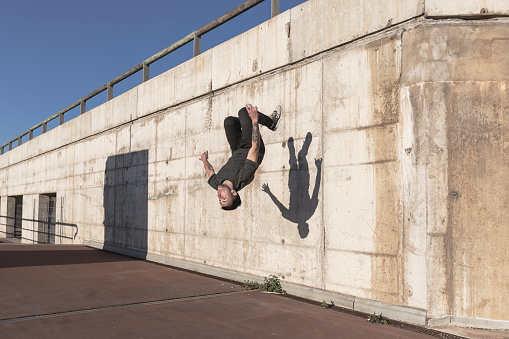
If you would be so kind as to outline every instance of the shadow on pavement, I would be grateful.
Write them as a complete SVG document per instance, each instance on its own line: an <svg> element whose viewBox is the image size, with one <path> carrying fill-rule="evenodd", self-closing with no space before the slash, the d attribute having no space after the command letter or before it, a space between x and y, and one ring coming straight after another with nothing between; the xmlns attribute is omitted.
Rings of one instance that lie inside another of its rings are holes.
<svg viewBox="0 0 509 339"><path fill-rule="evenodd" d="M98 263L117 262L131 261L136 260L129 258L111 254L97 250L92 249L88 250L67 248L57 249L54 247L47 249L41 246L41 250L34 250L32 245L30 250L22 250L26 246L7 245L0 247L0 269L5 268L27 267L40 266L71 265Z"/></svg>

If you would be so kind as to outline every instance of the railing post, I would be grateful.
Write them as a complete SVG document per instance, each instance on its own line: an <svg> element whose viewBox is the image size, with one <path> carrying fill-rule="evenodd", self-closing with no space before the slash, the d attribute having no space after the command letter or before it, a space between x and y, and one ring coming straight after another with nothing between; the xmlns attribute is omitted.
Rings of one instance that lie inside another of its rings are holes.
<svg viewBox="0 0 509 339"><path fill-rule="evenodd" d="M18 137L17 142L18 148L22 143L22 137Z"/></svg>
<svg viewBox="0 0 509 339"><path fill-rule="evenodd" d="M47 131L47 123L43 123L43 129L42 133L46 133Z"/></svg>
<svg viewBox="0 0 509 339"><path fill-rule="evenodd" d="M60 125L64 124L64 115L62 112L59 116L59 125Z"/></svg>
<svg viewBox="0 0 509 339"><path fill-rule="evenodd" d="M145 82L149 80L150 79L149 72L150 68L149 68L150 66L144 63L143 64L143 82Z"/></svg>
<svg viewBox="0 0 509 339"><path fill-rule="evenodd" d="M84 114L86 111L86 101L82 100L80 104L80 114Z"/></svg>
<svg viewBox="0 0 509 339"><path fill-rule="evenodd" d="M107 87L107 101L109 101L113 99L113 87L110 82L109 84L108 82Z"/></svg>
<svg viewBox="0 0 509 339"><path fill-rule="evenodd" d="M279 0L271 0L271 19L279 14Z"/></svg>
<svg viewBox="0 0 509 339"><path fill-rule="evenodd" d="M201 54L201 36L198 36L195 31L194 35L193 48L193 57L195 57L200 54Z"/></svg>
<svg viewBox="0 0 509 339"><path fill-rule="evenodd" d="M33 130L31 130L33 129L29 130L29 140L32 140L33 138Z"/></svg>
<svg viewBox="0 0 509 339"><path fill-rule="evenodd" d="M2 147L0 148L1 152L0 154L2 154L3 156L4 152L4 147Z"/></svg>
<svg viewBox="0 0 509 339"><path fill-rule="evenodd" d="M12 142L13 141L9 142L9 151L13 150L12 149Z"/></svg>

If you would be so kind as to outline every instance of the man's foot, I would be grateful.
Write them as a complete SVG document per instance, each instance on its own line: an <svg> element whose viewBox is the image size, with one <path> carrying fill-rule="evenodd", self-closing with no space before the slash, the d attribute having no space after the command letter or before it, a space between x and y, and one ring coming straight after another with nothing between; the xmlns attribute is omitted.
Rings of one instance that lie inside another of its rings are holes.
<svg viewBox="0 0 509 339"><path fill-rule="evenodd" d="M280 105L278 105L273 112L270 117L272 119L273 123L271 127L269 129L273 130L271 131L276 131L278 127L281 120L282 114L282 109Z"/></svg>

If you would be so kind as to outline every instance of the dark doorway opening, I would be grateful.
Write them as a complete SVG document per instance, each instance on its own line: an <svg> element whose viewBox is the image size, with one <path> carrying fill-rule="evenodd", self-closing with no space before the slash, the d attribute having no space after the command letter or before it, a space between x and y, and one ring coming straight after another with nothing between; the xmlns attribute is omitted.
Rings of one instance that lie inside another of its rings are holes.
<svg viewBox="0 0 509 339"><path fill-rule="evenodd" d="M13 237L21 240L22 234L22 226L23 196L12 196L7 198L7 216L6 220L7 228L7 237Z"/></svg>
<svg viewBox="0 0 509 339"><path fill-rule="evenodd" d="M39 195L39 213L38 222L37 243L48 244L55 244L55 234L56 212L56 193L50 193L48 194L43 194Z"/></svg>

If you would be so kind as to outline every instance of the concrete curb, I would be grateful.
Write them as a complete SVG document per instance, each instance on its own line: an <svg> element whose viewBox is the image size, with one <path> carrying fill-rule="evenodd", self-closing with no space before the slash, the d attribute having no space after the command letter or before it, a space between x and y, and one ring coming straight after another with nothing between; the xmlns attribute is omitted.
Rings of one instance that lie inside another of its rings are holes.
<svg viewBox="0 0 509 339"><path fill-rule="evenodd" d="M365 313L372 314L374 313L381 314L385 317L403 322L410 323L422 326L426 326L427 318L427 313L425 310L402 306L387 304L382 302L358 298L355 298L354 310Z"/></svg>
<svg viewBox="0 0 509 339"><path fill-rule="evenodd" d="M337 306L365 313L371 314L375 313L394 320L425 326L427 314L425 310L401 306L386 304L381 302L358 298L343 294L291 283L283 282L285 291L289 294L306 299L320 302L324 301L328 302L332 301ZM252 281L262 281L264 277L229 270L186 261L143 252L85 240L83 244L87 246L146 260L187 270L239 282Z"/></svg>
<svg viewBox="0 0 509 339"><path fill-rule="evenodd" d="M455 326L462 327L475 328L479 328L493 330L509 330L509 321L488 319L467 317L455 316L448 316L444 317L430 319L428 321L428 326L433 327Z"/></svg>

